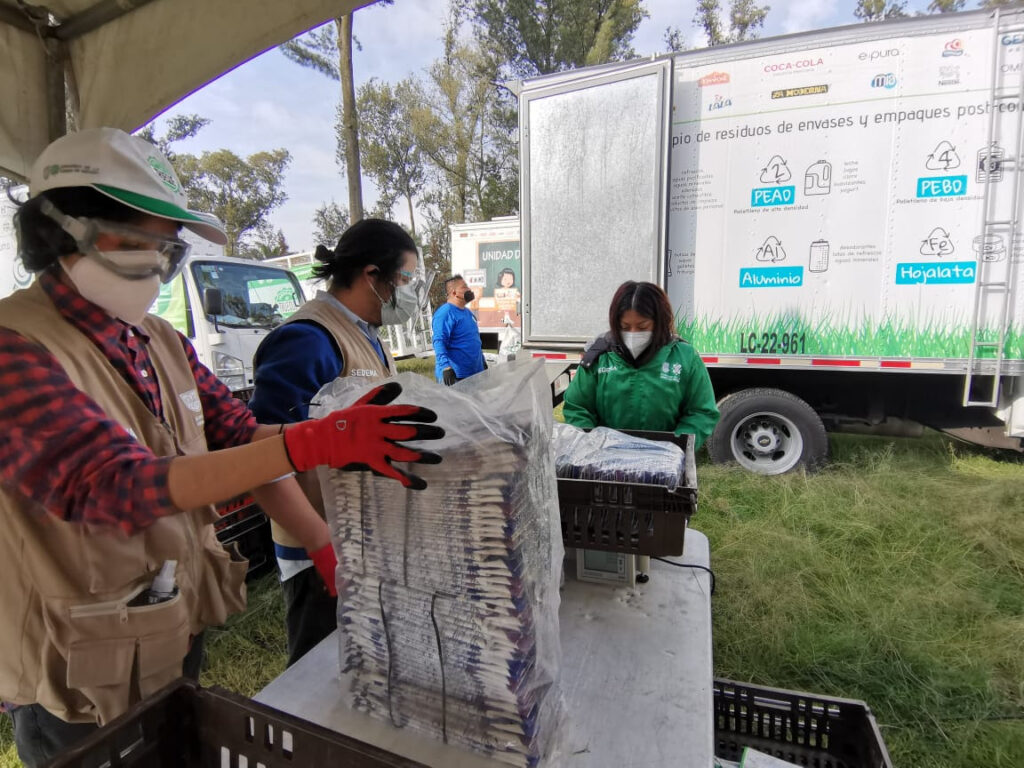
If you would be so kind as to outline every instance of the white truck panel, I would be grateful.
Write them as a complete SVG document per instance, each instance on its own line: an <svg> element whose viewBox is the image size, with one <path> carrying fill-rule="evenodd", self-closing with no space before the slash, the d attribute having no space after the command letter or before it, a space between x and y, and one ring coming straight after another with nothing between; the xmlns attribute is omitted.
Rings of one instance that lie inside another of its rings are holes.
<svg viewBox="0 0 1024 768"><path fill-rule="evenodd" d="M797 52L752 54L736 51L736 60L694 65L685 55L675 58L667 288L677 308L682 333L708 355L752 354L965 360L969 352L976 280L981 270L1009 270L1016 277L1007 360L1024 361L1024 291L1019 290L1021 249L1011 247L1008 234L980 238L985 158L1006 149L988 150L987 138L993 30L973 29L835 45L828 42ZM1010 211L1014 173L1000 166L995 171L993 210ZM1001 101L996 137L1014 136L1020 101ZM997 302L990 301L980 333L991 335L1001 323ZM1008 68L1019 67L1021 45L1007 46Z"/></svg>
<svg viewBox="0 0 1024 768"><path fill-rule="evenodd" d="M521 310L523 277L520 244L519 217L503 217L485 222L451 225L451 274L462 274L477 297L467 306L476 313L480 330L484 333L498 333L506 327L506 316L513 327L520 328L522 324ZM511 280L501 275L512 273ZM448 275L437 278L444 281Z"/></svg>

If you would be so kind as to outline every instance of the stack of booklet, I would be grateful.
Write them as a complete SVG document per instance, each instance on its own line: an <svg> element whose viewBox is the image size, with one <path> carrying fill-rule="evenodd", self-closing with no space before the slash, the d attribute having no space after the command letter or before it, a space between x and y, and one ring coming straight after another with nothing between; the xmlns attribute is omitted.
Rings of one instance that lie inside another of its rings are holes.
<svg viewBox="0 0 1024 768"><path fill-rule="evenodd" d="M406 389L401 399L436 410L447 437L426 447L443 455L441 465L408 467L428 481L425 491L408 491L394 481L364 473L323 470L322 489L338 557L340 657L344 695L352 707L390 720L396 726L414 728L517 766L536 766L549 748L561 714L556 684L558 668L558 592L562 553L550 437L551 423L531 397L548 395L544 376L542 388L530 387L533 365L516 365L482 374L481 392L468 387L446 389L430 382L401 379Z"/></svg>

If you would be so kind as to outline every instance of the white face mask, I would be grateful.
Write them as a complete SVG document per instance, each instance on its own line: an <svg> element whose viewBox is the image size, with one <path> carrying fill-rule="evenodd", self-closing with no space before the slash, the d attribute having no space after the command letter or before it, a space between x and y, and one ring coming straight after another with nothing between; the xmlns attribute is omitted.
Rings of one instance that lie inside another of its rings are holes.
<svg viewBox="0 0 1024 768"><path fill-rule="evenodd" d="M638 358L650 344L653 335L652 331L643 331L641 332L622 332L623 342L632 355L634 359Z"/></svg>
<svg viewBox="0 0 1024 768"><path fill-rule="evenodd" d="M402 325L417 314L420 305L416 282L405 285L396 286L393 301L382 302L382 325Z"/></svg>
<svg viewBox="0 0 1024 768"><path fill-rule="evenodd" d="M105 310L110 315L133 325L139 325L159 293L161 277L154 275L141 279L127 279L106 268L95 259L86 255L78 259L69 269L64 259L60 259L60 264L81 296ZM156 262L161 255L155 251L106 251L102 256L112 262L127 265L135 265L148 262Z"/></svg>

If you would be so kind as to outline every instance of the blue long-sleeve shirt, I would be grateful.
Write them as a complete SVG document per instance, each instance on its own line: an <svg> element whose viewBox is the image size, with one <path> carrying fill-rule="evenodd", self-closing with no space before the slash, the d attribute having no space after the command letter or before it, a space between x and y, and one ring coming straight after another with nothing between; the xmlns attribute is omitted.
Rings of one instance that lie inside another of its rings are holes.
<svg viewBox="0 0 1024 768"><path fill-rule="evenodd" d="M484 361L480 337L476 319L470 310L458 307L449 302L444 304L434 313L432 322L433 344L436 357L435 374L438 381L443 381L443 370L450 367L454 370L456 377L460 379L468 377L484 370Z"/></svg>

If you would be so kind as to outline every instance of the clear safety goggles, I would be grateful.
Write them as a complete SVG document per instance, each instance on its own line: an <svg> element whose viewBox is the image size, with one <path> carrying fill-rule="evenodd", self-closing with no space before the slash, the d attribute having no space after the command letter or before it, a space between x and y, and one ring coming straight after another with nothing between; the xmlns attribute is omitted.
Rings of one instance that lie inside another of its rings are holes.
<svg viewBox="0 0 1024 768"><path fill-rule="evenodd" d="M178 274L191 248L190 244L178 238L165 238L153 232L128 225L81 217L72 217L63 213L47 200L41 203L41 211L55 222L74 239L80 252L94 257L115 274L130 280L140 280L158 276L163 283L168 283ZM119 238L124 244L117 251L104 251L96 247L97 238L103 234Z"/></svg>

